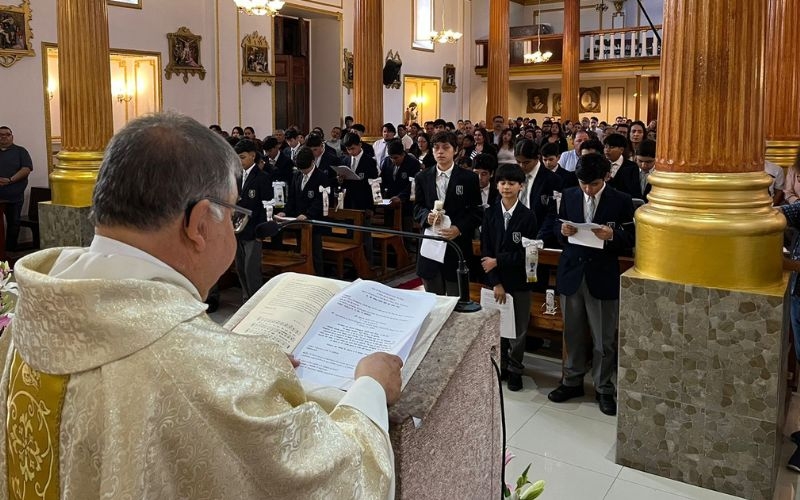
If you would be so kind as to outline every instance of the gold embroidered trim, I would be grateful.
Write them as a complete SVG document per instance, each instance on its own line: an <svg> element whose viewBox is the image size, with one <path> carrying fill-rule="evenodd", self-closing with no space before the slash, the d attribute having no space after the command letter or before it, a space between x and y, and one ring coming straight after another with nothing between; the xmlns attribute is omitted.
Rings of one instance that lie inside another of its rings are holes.
<svg viewBox="0 0 800 500"><path fill-rule="evenodd" d="M9 498L18 499L31 499L56 500L60 498L59 455L60 429L62 409L69 376L51 375L36 371L24 362L15 349L10 373L8 390L6 432L7 475Z"/></svg>

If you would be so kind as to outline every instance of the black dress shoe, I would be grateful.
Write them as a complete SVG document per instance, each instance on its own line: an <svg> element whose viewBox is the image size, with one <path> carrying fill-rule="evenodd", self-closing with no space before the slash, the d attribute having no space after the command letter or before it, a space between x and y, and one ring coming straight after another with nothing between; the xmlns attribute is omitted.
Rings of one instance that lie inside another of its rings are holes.
<svg viewBox="0 0 800 500"><path fill-rule="evenodd" d="M564 402L574 398L584 396L584 390L582 386L567 386L563 384L548 394L548 399L557 403Z"/></svg>
<svg viewBox="0 0 800 500"><path fill-rule="evenodd" d="M607 415L612 416L617 415L617 407L615 399L613 394L603 394L597 393L596 396L601 412Z"/></svg>
<svg viewBox="0 0 800 500"><path fill-rule="evenodd" d="M522 374L510 372L508 374L508 381L507 386L509 391L516 392L522 389L523 385L521 375Z"/></svg>

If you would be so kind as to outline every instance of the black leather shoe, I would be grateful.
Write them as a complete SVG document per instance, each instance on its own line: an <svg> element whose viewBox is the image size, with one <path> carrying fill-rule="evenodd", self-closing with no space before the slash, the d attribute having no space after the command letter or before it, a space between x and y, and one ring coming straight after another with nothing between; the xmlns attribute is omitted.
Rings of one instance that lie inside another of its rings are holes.
<svg viewBox="0 0 800 500"><path fill-rule="evenodd" d="M563 384L548 394L548 399L557 403L564 402L574 398L584 396L584 390L582 386L567 386Z"/></svg>
<svg viewBox="0 0 800 500"><path fill-rule="evenodd" d="M617 407L615 399L613 394L603 394L597 393L596 396L601 412L607 415L612 416L617 415Z"/></svg>
<svg viewBox="0 0 800 500"><path fill-rule="evenodd" d="M509 372L508 375L508 379L507 386L509 391L516 392L522 389L523 386L521 374L517 373Z"/></svg>

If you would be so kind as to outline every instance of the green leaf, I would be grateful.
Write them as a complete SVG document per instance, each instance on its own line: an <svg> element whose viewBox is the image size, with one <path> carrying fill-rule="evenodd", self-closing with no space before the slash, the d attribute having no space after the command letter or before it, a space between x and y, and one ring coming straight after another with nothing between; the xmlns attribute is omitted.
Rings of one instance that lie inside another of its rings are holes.
<svg viewBox="0 0 800 500"><path fill-rule="evenodd" d="M524 485L529 483L529 481L527 477L528 472L531 466L530 462L521 475L518 479L516 485L516 490L518 490Z"/></svg>

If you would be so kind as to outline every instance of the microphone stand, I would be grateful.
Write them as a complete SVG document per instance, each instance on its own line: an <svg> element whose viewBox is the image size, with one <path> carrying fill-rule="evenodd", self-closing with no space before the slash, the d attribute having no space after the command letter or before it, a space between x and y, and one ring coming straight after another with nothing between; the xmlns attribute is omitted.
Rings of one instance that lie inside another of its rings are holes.
<svg viewBox="0 0 800 500"><path fill-rule="evenodd" d="M292 225L309 224L313 226L336 228L362 232L389 234L421 240L425 239L444 242L454 249L458 257L457 279L459 290L459 300L454 311L468 313L481 311L481 306L469 298L469 272L461 248L451 240L438 236L428 235L402 231L392 229L376 228L323 220L306 219L304 220L294 220L282 222L269 221L258 225L255 230L258 238L273 236L285 227Z"/></svg>

